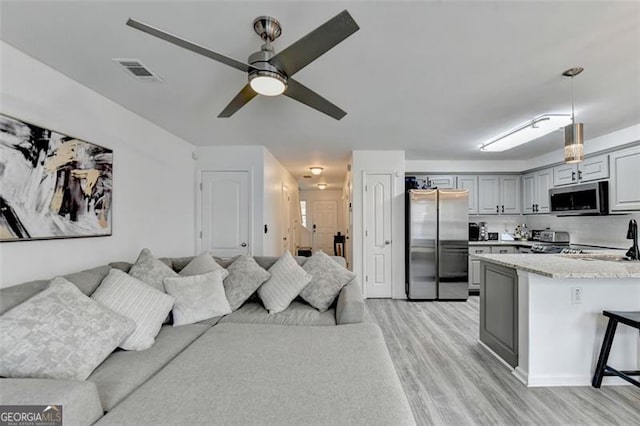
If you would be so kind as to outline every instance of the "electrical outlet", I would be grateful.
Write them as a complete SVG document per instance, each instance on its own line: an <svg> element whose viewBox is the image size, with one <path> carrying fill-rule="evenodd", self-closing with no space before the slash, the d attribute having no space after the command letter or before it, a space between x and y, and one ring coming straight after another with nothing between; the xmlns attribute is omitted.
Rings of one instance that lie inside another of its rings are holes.
<svg viewBox="0 0 640 426"><path fill-rule="evenodd" d="M583 300L583 291L582 287L572 287L571 290L571 303L574 304L581 304Z"/></svg>

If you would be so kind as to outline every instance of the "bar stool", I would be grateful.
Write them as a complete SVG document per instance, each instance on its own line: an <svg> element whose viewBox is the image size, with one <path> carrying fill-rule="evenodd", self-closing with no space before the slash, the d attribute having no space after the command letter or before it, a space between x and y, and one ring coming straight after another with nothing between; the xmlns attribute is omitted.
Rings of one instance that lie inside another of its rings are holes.
<svg viewBox="0 0 640 426"><path fill-rule="evenodd" d="M603 311L603 315L610 318L609 320L603 341L598 361L592 382L592 387L600 388L604 376L617 376L639 387L640 387L640 382L629 376L640 376L640 370L626 371L619 371L607 365L607 363L614 337L617 325L621 323L640 330L640 311L627 312L613 311Z"/></svg>

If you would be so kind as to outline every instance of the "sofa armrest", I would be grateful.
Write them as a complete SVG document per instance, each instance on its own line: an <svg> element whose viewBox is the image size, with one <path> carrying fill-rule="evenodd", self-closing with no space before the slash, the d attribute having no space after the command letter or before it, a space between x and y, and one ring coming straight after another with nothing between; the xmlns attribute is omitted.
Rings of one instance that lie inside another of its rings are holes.
<svg viewBox="0 0 640 426"><path fill-rule="evenodd" d="M364 322L364 315L365 307L360 284L357 278L355 278L349 283L343 287L338 297L336 308L336 324L338 325L360 323Z"/></svg>
<svg viewBox="0 0 640 426"><path fill-rule="evenodd" d="M87 381L43 379L32 379L22 378L18 379L6 378L0 380L0 405L62 405L62 415L63 425L71 425L76 426L91 425L103 416L103 410L95 383Z"/></svg>

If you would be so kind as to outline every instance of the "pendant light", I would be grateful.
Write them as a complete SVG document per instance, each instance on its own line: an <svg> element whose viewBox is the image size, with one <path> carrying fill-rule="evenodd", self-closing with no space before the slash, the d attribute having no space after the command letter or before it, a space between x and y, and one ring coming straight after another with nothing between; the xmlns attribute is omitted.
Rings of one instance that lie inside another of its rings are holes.
<svg viewBox="0 0 640 426"><path fill-rule="evenodd" d="M583 123L575 123L574 100L574 85L573 78L578 75L584 70L582 67L575 67L564 71L562 76L571 77L571 97L572 111L571 115L572 123L564 128L565 135L564 156L565 163L577 163L584 160L584 144Z"/></svg>

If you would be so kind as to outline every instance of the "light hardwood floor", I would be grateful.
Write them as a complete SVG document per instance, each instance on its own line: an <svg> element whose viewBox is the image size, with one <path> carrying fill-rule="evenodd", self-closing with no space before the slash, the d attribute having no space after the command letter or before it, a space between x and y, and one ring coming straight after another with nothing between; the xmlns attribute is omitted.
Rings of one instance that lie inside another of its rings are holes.
<svg viewBox="0 0 640 426"><path fill-rule="evenodd" d="M478 336L479 298L475 295L466 302L414 302L384 299L370 299L366 301L369 320L380 325L396 369L419 425L445 425L494 424L506 425L529 424L541 425L570 424L599 425L604 424L640 425L640 389L633 386L610 386L597 389L590 387L527 388L513 376L508 369L477 343Z"/></svg>

